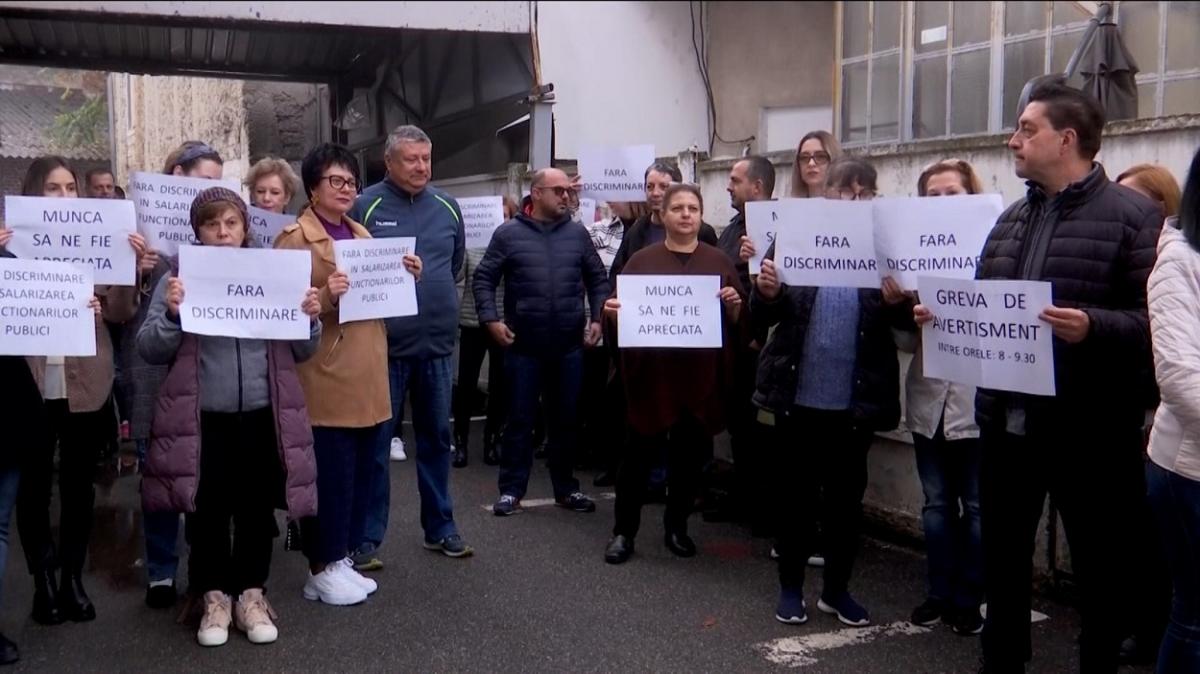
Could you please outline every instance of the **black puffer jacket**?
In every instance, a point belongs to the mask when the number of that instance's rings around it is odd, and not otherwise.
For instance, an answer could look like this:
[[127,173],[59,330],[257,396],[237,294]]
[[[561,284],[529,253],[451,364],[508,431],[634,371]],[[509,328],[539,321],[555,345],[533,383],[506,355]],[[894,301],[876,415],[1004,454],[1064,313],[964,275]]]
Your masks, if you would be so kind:
[[1023,279],[1051,281],[1054,306],[1084,310],[1090,319],[1090,332],[1082,342],[1072,345],[1054,338],[1056,398],[1042,397],[978,389],[976,415],[980,427],[1005,425],[1007,407],[1015,400],[1028,414],[1068,423],[1083,419],[1125,428],[1142,426],[1146,409],[1153,405],[1153,368],[1145,286],[1156,257],[1156,245],[1163,219],[1161,208],[1142,195],[1109,181],[1102,167],[1096,164],[1088,176],[1050,199],[1038,185],[1031,183],[1026,197],[1010,206],[999,218],[984,247],[978,274],[979,279]]
[[585,324],[584,295],[586,288],[592,321],[600,321],[602,305],[611,292],[605,270],[586,229],[566,215],[551,223],[542,223],[521,213],[496,230],[486,252],[475,273],[472,287],[481,324],[499,320],[494,292],[503,277],[504,284],[504,320],[515,334],[514,351],[533,355],[550,355],[566,353],[581,346]]
[[[860,289],[857,352],[852,393],[851,410],[856,425],[864,430],[885,431],[896,428],[900,418],[899,383],[899,366],[892,328],[904,323],[906,312],[911,313],[911,304],[887,305],[877,289]],[[794,287],[783,285],[781,294],[773,301],[767,300],[755,289],[751,296],[751,308],[755,321],[777,326],[773,335],[761,352],[753,402],[761,408],[780,414],[788,414],[793,407],[799,382],[799,372],[810,319],[817,292],[816,287]],[[765,258],[774,259],[773,244]]]

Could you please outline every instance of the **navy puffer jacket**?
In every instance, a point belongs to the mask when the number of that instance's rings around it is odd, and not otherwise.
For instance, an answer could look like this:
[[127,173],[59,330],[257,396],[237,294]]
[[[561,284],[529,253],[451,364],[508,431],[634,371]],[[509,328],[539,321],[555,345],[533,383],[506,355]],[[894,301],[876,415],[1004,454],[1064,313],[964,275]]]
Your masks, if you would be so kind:
[[475,273],[472,288],[481,325],[499,320],[496,302],[496,289],[503,278],[504,285],[504,320],[515,335],[513,351],[531,355],[555,355],[569,352],[582,346],[585,323],[584,294],[586,290],[592,321],[599,321],[603,304],[611,292],[604,266],[586,230],[567,214],[552,222],[543,223],[521,213],[496,230],[486,252]]

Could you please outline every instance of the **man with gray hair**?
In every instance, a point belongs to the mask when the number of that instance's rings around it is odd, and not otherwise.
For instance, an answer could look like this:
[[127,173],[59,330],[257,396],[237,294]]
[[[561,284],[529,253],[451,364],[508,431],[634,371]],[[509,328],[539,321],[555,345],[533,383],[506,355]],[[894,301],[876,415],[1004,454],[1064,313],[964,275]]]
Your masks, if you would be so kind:
[[451,458],[450,412],[453,370],[452,357],[457,329],[458,303],[456,280],[464,265],[465,239],[461,210],[453,197],[430,185],[432,140],[418,127],[404,124],[391,132],[385,148],[386,178],[363,191],[349,217],[365,226],[373,237],[416,237],[416,253],[425,263],[421,280],[416,287],[419,315],[387,319],[392,420],[381,436],[372,469],[374,477],[362,533],[352,532],[353,560],[360,571],[382,568],[376,552],[386,532],[389,506],[389,461],[391,439],[407,393],[411,394],[424,547],[451,557],[467,557],[473,552],[460,535],[455,524],[448,483]]

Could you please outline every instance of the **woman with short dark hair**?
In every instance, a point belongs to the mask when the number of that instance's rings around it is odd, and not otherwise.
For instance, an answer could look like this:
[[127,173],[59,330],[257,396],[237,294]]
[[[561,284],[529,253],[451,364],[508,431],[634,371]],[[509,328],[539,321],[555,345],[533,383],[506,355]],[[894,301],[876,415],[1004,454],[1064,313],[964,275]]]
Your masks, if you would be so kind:
[[[320,321],[325,326],[315,357],[298,367],[312,424],[317,468],[317,489],[320,506],[315,522],[306,520],[303,541],[311,572],[303,592],[305,598],[333,605],[350,605],[362,602],[377,589],[377,583],[356,571],[347,555],[362,541],[372,463],[386,423],[392,416],[387,369],[387,331],[381,319],[340,323],[339,300],[350,288],[351,278],[336,266],[334,241],[371,238],[365,228],[347,217],[362,185],[357,160],[343,145],[323,144],[309,152],[302,162],[301,175],[309,203],[301,212],[296,223],[285,227],[274,244],[279,249],[310,250],[312,257],[312,286],[319,289]],[[403,264],[419,279],[422,264],[416,255],[406,255]]]

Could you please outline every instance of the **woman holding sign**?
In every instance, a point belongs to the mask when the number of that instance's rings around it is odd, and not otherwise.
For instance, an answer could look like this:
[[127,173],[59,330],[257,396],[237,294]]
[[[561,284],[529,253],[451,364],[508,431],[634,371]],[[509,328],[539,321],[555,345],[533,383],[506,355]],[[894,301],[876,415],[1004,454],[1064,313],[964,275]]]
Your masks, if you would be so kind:
[[[703,200],[696,185],[674,183],[664,193],[661,212],[666,239],[662,244],[648,246],[632,255],[621,276],[655,274],[711,276],[720,277],[719,301],[723,304],[721,348],[620,348],[619,361],[628,403],[628,423],[633,434],[617,476],[616,523],[604,557],[609,564],[622,564],[632,555],[650,474],[659,447],[667,447],[669,491],[665,520],[665,546],[678,557],[694,557],[697,548],[687,533],[687,521],[698,491],[701,469],[710,456],[712,437],[725,428],[728,406],[725,397],[732,384],[735,349],[744,340],[742,310],[744,293],[734,264],[716,247],[699,241]],[[614,328],[622,301],[615,295],[604,304],[606,318]]]
[[[312,256],[312,286],[319,288],[320,316],[324,329],[316,356],[298,368],[313,428],[319,508],[317,519],[305,521],[303,540],[311,574],[304,588],[304,597],[333,605],[356,605],[377,589],[377,584],[355,570],[347,555],[358,545],[364,527],[373,457],[391,412],[388,376],[386,327],[382,319],[341,323],[338,302],[350,288],[351,278],[335,264],[334,241],[372,238],[361,225],[347,217],[358,193],[360,178],[357,159],[343,145],[325,144],[313,149],[303,160],[301,172],[309,206],[302,211],[296,224],[286,227],[276,241],[275,248],[309,250]],[[421,269],[419,257],[405,256],[404,265],[418,279]]]
[[[309,340],[289,341],[200,336],[182,331],[180,310],[186,292],[180,277],[169,274],[159,282],[136,342],[145,361],[170,367],[160,390],[142,488],[146,511],[185,512],[190,551],[189,570],[191,592],[203,595],[204,613],[196,639],[204,647],[225,644],[232,619],[253,643],[271,643],[277,638],[273,610],[264,595],[274,538],[278,535],[273,512],[284,501],[292,519],[315,514],[317,500],[311,430],[296,365],[311,358],[321,335],[319,290],[309,287],[301,308],[312,320]],[[238,194],[216,186],[198,194],[190,209],[191,224],[201,246],[250,247],[247,207]]]
[[[45,401],[47,420],[45,440],[25,456],[18,498],[18,528],[35,587],[32,617],[41,624],[59,624],[65,620],[88,621],[95,618],[95,609],[83,587],[81,578],[92,524],[94,497],[93,478],[97,459],[105,446],[112,421],[109,403],[114,381],[113,344],[105,322],[122,323],[134,315],[135,295],[133,287],[97,286],[96,291],[102,310],[96,321],[96,355],[91,357],[29,356],[29,368]],[[33,161],[21,187],[23,196],[70,198],[78,196],[75,173],[67,161],[61,157],[47,156]],[[59,453],[58,472],[61,507],[58,548],[51,534],[50,513],[56,449]],[[145,240],[137,233],[128,236],[139,260],[146,254]],[[8,242],[7,230],[0,230],[0,247]],[[53,575],[61,566],[61,584]]]
[[[899,419],[899,367],[891,328],[901,324],[910,312],[906,303],[888,304],[879,289],[827,287],[796,287],[781,285],[774,261],[774,247],[767,252],[751,301],[755,319],[776,327],[761,355],[754,404],[775,414],[778,447],[776,474],[781,481],[775,490],[781,594],[775,618],[791,625],[808,621],[803,589],[806,562],[817,544],[817,519],[825,552],[824,587],[817,608],[854,627],[870,623],[868,612],[849,595],[849,583],[857,549],[863,497],[867,480],[866,456],[875,432],[895,429]],[[825,194],[829,199],[862,200],[873,198],[876,192],[876,172],[869,164],[857,159],[843,159],[830,166]]]
[[[914,354],[906,379],[906,424],[912,433],[918,472],[925,500],[921,515],[927,547],[929,590],[927,599],[912,612],[911,623],[925,627],[944,621],[959,635],[973,635],[982,632],[983,569],[979,493],[980,450],[979,429],[975,421],[975,387],[925,377],[920,334],[914,324],[896,332],[901,348]],[[917,195],[932,197],[982,193],[981,182],[969,163],[950,158],[930,165],[918,176]],[[884,279],[884,298],[896,302],[909,302],[909,297],[891,277]]]

